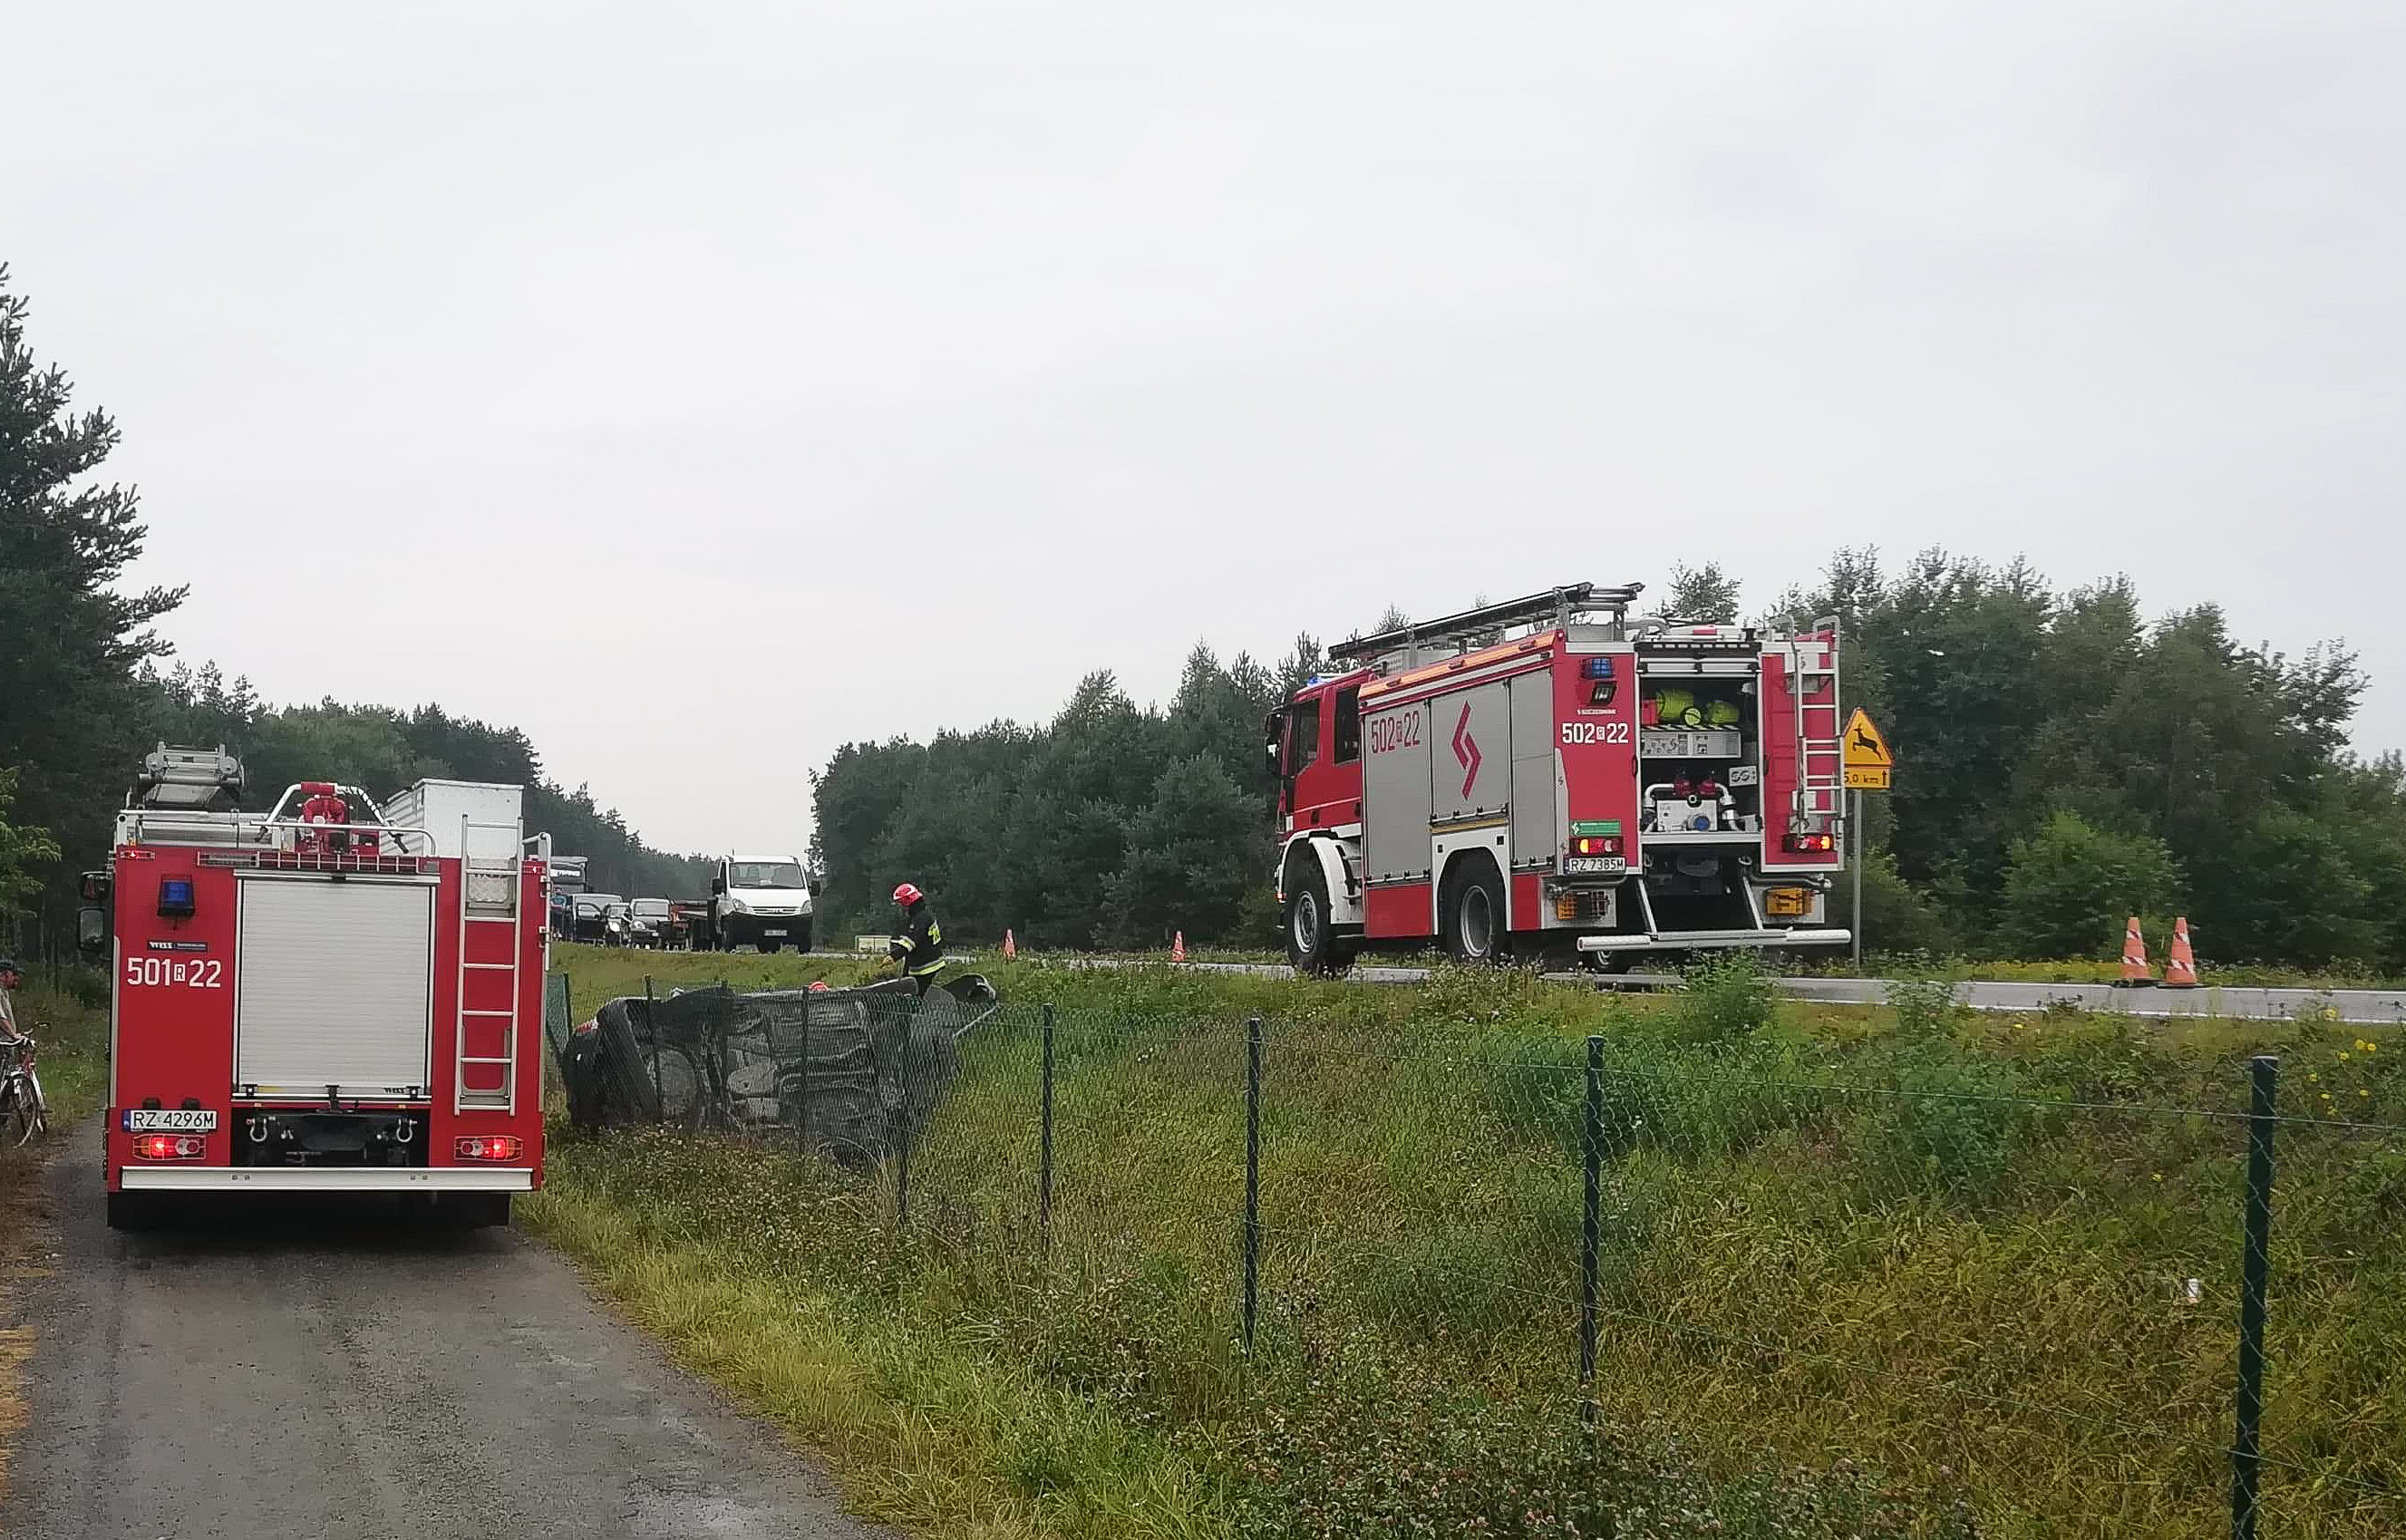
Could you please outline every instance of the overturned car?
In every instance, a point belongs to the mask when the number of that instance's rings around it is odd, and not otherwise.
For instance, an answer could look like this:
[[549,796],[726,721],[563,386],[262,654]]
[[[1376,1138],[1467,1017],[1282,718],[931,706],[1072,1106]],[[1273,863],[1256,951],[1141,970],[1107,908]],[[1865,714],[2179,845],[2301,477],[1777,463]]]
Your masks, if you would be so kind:
[[918,996],[912,982],[898,980],[860,988],[738,992],[723,985],[605,1001],[589,1020],[554,1036],[573,1123],[587,1129],[627,1123],[782,1135],[848,1166],[871,1165],[917,1136],[959,1069],[959,1039],[993,1011],[995,992],[984,978],[970,973]]

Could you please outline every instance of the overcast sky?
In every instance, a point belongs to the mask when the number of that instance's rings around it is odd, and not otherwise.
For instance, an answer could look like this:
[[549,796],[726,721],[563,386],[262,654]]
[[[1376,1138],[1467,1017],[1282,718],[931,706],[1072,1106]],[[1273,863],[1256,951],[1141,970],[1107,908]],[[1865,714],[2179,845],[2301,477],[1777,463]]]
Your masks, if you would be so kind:
[[0,64],[0,255],[35,305],[33,338],[125,432],[109,472],[141,486],[152,534],[139,577],[193,587],[165,629],[183,657],[247,673],[269,699],[425,702],[527,729],[547,763],[672,849],[803,844],[810,770],[842,741],[1050,714],[1084,671],[1109,665],[1140,700],[1167,696],[1192,644],[1281,653],[1298,629],[1343,635],[1393,601],[1423,615],[1574,580],[1660,582],[1675,561],[1723,560],[1762,603],[1844,544],[2029,558],[2063,584],[2129,572],[2152,612],[2215,600],[2243,635],[2294,650],[2343,634],[2375,676],[2358,743],[2406,744],[2399,488],[2406,467],[2406,7],[2372,3],[1477,5],[878,4],[842,6],[11,6]]

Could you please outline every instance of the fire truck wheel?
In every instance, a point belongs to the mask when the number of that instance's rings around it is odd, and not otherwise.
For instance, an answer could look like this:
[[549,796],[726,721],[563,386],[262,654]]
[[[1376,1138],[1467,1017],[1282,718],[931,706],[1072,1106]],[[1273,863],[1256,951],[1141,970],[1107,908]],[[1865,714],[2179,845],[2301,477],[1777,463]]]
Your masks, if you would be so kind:
[[1447,872],[1440,915],[1445,949],[1458,964],[1479,967],[1500,961],[1506,949],[1506,911],[1502,880],[1492,859],[1479,853],[1458,859]]
[[1299,974],[1331,976],[1342,973],[1353,963],[1352,951],[1339,942],[1329,921],[1329,903],[1324,879],[1316,861],[1298,862],[1287,885],[1288,896],[1282,915],[1282,927],[1292,968]]
[[511,1194],[450,1193],[442,1195],[435,1210],[435,1222],[440,1227],[462,1230],[503,1226],[509,1223]]
[[158,1228],[163,1217],[160,1194],[120,1192],[106,1193],[105,1207],[106,1222],[110,1229],[125,1233],[143,1232]]

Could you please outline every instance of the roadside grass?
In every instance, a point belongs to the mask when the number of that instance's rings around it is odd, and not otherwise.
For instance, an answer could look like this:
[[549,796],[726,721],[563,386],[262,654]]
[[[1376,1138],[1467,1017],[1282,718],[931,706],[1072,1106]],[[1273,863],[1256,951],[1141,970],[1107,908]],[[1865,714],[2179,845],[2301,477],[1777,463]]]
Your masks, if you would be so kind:
[[[37,1064],[50,1110],[50,1133],[21,1149],[0,1151],[0,1315],[7,1314],[13,1294],[34,1272],[26,1260],[40,1214],[38,1181],[41,1169],[67,1134],[103,1102],[107,1080],[106,986],[97,978],[70,974],[16,990],[13,998],[19,1026],[39,1042]],[[33,1350],[30,1328],[0,1328],[0,1499],[7,1495],[10,1455],[26,1413],[21,1387],[21,1368]]]
[[[2286,1067],[2267,1426],[2269,1516],[2288,1533],[2343,1540],[2400,1533],[2406,1440],[2406,1151],[2391,1124],[2406,1122],[2406,1039],[2330,1024],[1981,1016],[1902,991],[1896,1009],[1807,1008],[1776,999],[1741,968],[1702,974],[1681,995],[1626,1000],[1454,969],[1412,988],[984,960],[1008,1001],[1059,1004],[1054,1246],[1040,1260],[1033,1216],[1033,1014],[1014,1010],[980,1029],[912,1172],[913,1224],[895,1226],[889,1171],[856,1179],[759,1147],[639,1132],[560,1143],[534,1219],[686,1357],[834,1457],[865,1508],[939,1533],[1091,1534],[1107,1513],[1117,1532],[1293,1536],[1364,1533],[1595,1533],[1608,1505],[1622,1535],[1679,1533],[1669,1513],[1706,1514],[1727,1533],[2208,1535],[2226,1527],[2245,1057],[2275,1050]],[[1582,1038],[1606,1038],[1600,1448],[1578,1437],[1573,1409]],[[1263,1134],[1264,1322],[1252,1363],[1236,1350],[1244,1016],[1271,1019]],[[846,960],[701,956],[691,982],[749,965],[765,984],[874,968]],[[583,1013],[629,978],[625,956],[563,948]],[[873,1377],[829,1376],[852,1353],[888,1365]]]

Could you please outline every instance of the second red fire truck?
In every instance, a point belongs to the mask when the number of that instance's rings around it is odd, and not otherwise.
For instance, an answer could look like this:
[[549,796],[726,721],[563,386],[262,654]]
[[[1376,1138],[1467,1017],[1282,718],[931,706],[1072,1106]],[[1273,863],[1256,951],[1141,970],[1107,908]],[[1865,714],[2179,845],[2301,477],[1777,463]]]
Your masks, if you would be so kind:
[[90,877],[86,940],[112,953],[112,1040],[105,1162],[107,1222],[137,1229],[191,1204],[244,1194],[389,1194],[460,1225],[506,1223],[512,1196],[541,1182],[542,995],[546,946],[544,843],[524,841],[517,786],[422,782],[378,808],[360,790],[318,782],[293,786],[268,814],[232,811],[241,774],[230,756],[163,748],[148,762],[137,801],[120,813],[109,869]]
[[1639,587],[1580,584],[1354,640],[1330,651],[1338,671],[1311,681],[1270,719],[1268,751],[1281,783],[1278,883],[1287,952],[1299,971],[1337,971],[1365,948],[1438,945],[1465,963],[1515,956],[1617,970],[1643,953],[1846,944],[1851,933],[1825,923],[1844,845],[1836,622],[1785,637],[1741,626],[1632,620]]

